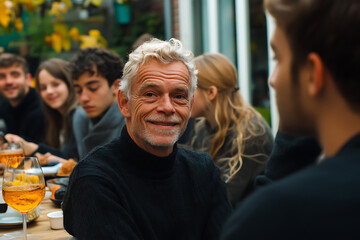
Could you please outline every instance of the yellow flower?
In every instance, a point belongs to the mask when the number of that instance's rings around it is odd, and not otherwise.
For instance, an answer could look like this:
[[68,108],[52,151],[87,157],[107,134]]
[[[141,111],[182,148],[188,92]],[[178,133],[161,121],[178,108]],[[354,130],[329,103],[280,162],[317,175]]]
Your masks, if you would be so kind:
[[71,37],[74,42],[78,42],[80,38],[80,36],[78,28],[74,27],[69,31],[70,38]]
[[20,17],[17,17],[15,20],[15,27],[18,32],[21,32],[22,31],[24,26],[22,21]]
[[62,43],[61,36],[60,34],[56,32],[51,35],[51,40],[53,49],[58,53],[62,52],[61,51]]
[[100,38],[98,37],[102,35],[101,34],[99,30],[94,29],[89,31],[89,36],[91,36],[97,39]]
[[51,6],[51,8],[49,12],[49,15],[56,15],[60,14],[59,9],[59,7],[60,3],[58,2],[53,2]]
[[69,51],[71,47],[71,43],[69,38],[66,38],[62,39],[62,46],[65,51]]
[[8,26],[11,21],[13,14],[13,12],[9,9],[7,7],[4,1],[1,1],[0,4],[0,24],[4,27],[8,27]]
[[81,42],[82,40],[81,48],[92,47],[106,47],[107,43],[104,37],[102,37],[100,31],[95,29],[89,31],[89,35],[82,35],[80,38]]
[[80,48],[94,47],[98,46],[97,41],[97,39],[95,37],[86,35],[82,35],[81,34],[80,39],[82,42],[80,46]]
[[57,16],[58,17],[62,17],[62,14],[67,12],[67,7],[66,3],[62,2],[54,2],[53,1],[52,6],[49,12],[49,15]]

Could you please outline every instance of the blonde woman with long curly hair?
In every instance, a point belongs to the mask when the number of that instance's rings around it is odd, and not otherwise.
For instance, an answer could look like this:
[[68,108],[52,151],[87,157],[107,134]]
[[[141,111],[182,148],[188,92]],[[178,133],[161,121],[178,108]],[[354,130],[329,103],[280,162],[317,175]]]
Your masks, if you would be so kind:
[[193,150],[198,151],[208,152],[220,169],[223,180],[226,181],[229,198],[233,205],[246,195],[251,186],[256,175],[260,174],[264,169],[266,160],[272,149],[273,141],[273,137],[270,129],[265,121],[257,111],[252,107],[244,102],[240,94],[237,82],[237,72],[235,67],[228,58],[221,54],[217,53],[209,53],[198,56],[194,59],[195,65],[198,71],[198,89],[195,91],[193,108],[191,117],[196,119],[193,136],[187,145]]

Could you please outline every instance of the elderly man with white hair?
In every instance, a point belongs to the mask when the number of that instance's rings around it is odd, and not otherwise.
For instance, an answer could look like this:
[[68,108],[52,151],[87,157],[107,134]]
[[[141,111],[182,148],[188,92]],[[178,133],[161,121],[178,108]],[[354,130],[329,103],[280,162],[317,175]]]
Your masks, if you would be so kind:
[[71,175],[69,187],[63,204],[65,229],[71,234],[81,239],[218,239],[223,224],[229,215],[231,210],[224,183],[220,178],[219,171],[208,154],[194,152],[178,147],[176,142],[185,130],[192,109],[193,95],[197,85],[196,72],[192,60],[194,55],[189,51],[184,49],[180,41],[173,39],[166,41],[152,39],[139,47],[129,55],[129,60],[126,64],[118,95],[118,104],[121,112],[126,119],[126,124],[119,138],[106,145],[97,148],[78,164]]

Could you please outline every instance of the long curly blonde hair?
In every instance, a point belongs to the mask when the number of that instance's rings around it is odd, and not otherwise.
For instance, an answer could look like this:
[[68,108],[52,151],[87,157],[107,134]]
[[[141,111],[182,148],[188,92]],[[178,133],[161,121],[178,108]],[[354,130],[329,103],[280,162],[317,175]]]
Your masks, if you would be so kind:
[[[212,103],[216,122],[218,128],[213,138],[209,153],[219,167],[229,169],[223,172],[223,178],[227,181],[240,170],[243,164],[243,158],[246,141],[252,137],[265,134],[266,129],[262,123],[260,114],[254,110],[254,108],[245,103],[238,90],[237,72],[235,67],[229,59],[220,53],[207,53],[194,58],[195,65],[198,71],[198,88],[206,90],[214,85],[218,90],[218,94]],[[224,144],[229,132],[236,133],[231,143],[230,151],[235,154],[228,158],[217,158],[217,155]],[[258,154],[247,157],[255,161],[260,161],[255,159]],[[211,105],[210,100],[208,100],[208,106]],[[255,119],[255,122],[250,119]]]

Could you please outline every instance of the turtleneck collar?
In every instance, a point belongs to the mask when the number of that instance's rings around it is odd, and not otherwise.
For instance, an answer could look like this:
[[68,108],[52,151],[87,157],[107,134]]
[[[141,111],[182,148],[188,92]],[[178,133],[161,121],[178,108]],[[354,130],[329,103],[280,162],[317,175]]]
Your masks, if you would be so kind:
[[172,153],[166,157],[162,157],[156,156],[144,150],[137,145],[129,135],[127,131],[126,124],[122,131],[120,139],[120,147],[121,151],[124,156],[124,162],[129,171],[137,175],[155,179],[166,178],[170,176],[173,172],[177,153],[177,146],[175,143]]

